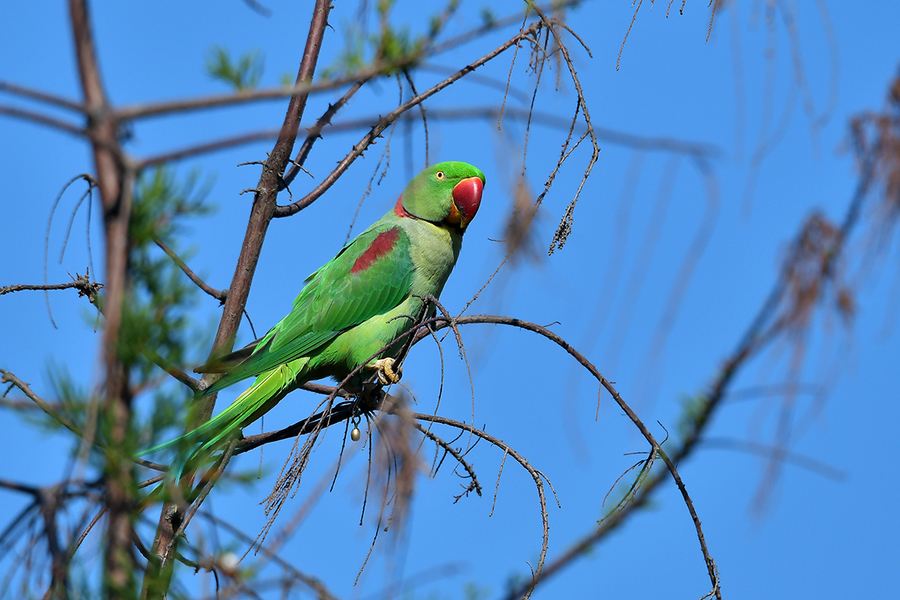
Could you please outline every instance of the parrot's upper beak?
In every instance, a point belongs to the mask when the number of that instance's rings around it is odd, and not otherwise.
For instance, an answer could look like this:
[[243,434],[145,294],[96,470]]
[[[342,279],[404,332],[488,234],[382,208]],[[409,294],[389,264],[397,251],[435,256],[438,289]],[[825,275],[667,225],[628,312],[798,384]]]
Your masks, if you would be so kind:
[[463,179],[456,184],[452,191],[452,196],[453,200],[450,212],[447,218],[450,223],[458,224],[461,229],[465,229],[474,217],[480,205],[484,183],[483,177],[475,176]]

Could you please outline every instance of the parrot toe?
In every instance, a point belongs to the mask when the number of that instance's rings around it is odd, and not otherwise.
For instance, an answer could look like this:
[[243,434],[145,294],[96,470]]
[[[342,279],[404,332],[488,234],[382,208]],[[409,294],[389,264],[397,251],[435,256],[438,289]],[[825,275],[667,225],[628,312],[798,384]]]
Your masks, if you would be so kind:
[[398,365],[395,369],[395,359],[388,357],[373,362],[370,367],[374,369],[378,378],[382,385],[389,385],[399,382],[402,376],[402,368]]

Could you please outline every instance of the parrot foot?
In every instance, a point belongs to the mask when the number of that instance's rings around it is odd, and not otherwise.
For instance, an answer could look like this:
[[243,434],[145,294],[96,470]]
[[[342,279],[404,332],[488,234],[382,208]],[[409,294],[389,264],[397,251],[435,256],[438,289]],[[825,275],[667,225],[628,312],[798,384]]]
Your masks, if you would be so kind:
[[392,358],[388,357],[375,361],[368,366],[375,370],[378,379],[382,385],[387,385],[399,382],[402,376],[402,367],[398,365],[395,370],[394,366],[396,361]]

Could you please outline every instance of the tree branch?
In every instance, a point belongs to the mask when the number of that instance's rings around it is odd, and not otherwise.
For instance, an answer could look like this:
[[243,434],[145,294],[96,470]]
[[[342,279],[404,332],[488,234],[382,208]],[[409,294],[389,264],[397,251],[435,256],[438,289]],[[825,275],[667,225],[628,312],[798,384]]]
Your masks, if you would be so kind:
[[210,296],[224,303],[227,296],[227,291],[217,289],[210,286],[206,283],[166,244],[160,238],[154,238],[154,243],[168,255],[172,260],[197,287]]
[[509,48],[532,35],[543,25],[538,22],[526,28],[493,50],[403,104],[379,120],[361,140],[357,142],[329,175],[304,197],[296,202],[276,207],[275,216],[280,218],[293,215],[309,206],[326,192],[343,174],[352,163],[365,152],[396,119],[404,113],[491,60]]
[[76,101],[41,90],[36,89],[6,81],[0,81],[0,92],[5,92],[14,95],[32,100],[43,102],[54,106],[78,112],[83,114],[87,112],[84,105]]
[[[690,423],[690,429],[684,436],[680,445],[671,455],[675,464],[681,464],[702,446],[703,436],[716,412],[728,395],[731,385],[744,366],[765,347],[775,341],[783,328],[784,322],[777,318],[777,312],[785,292],[785,275],[783,271],[775,281],[771,290],[740,339],[737,346],[724,362],[704,396],[699,410]],[[545,568],[540,580],[545,580],[559,572],[575,560],[587,555],[591,548],[626,521],[638,509],[647,505],[652,495],[665,479],[665,474],[659,473],[651,476],[637,491],[632,502],[618,511],[607,516],[600,525],[569,546]],[[862,205],[869,191],[876,170],[873,157],[870,152],[863,160],[863,167],[857,187],[850,201],[840,228],[841,234],[827,255],[827,260],[823,267],[828,275],[832,266],[839,261],[846,241],[858,220]],[[514,590],[506,597],[511,600],[516,597],[519,590]]]
[[20,119],[29,121],[52,128],[77,137],[84,137],[88,135],[88,131],[79,126],[57,118],[38,112],[7,105],[0,105],[0,115],[6,115]]
[[105,269],[104,325],[102,347],[105,383],[103,412],[109,424],[105,471],[107,520],[104,548],[104,591],[108,597],[124,597],[134,593],[134,558],[131,552],[131,512],[134,477],[128,442],[131,419],[131,403],[128,372],[120,357],[119,344],[123,305],[128,275],[128,226],[130,217],[133,177],[120,159],[124,156],[119,143],[119,123],[111,113],[101,79],[86,0],[69,0],[68,4],[77,66],[86,109],[91,116],[87,129],[91,140],[96,176],[104,211]]
[[[211,351],[211,356],[231,349],[243,313],[268,226],[273,214],[281,175],[287,166],[309,93],[307,89],[291,96],[279,135],[273,149],[263,167],[234,274],[224,304],[223,312]],[[184,516],[175,504],[167,503],[163,506],[152,550],[157,559],[149,562],[142,597],[153,597],[165,594],[171,574],[177,539],[175,534]],[[316,0],[312,13],[308,35],[296,79],[296,87],[308,86],[314,74],[331,6],[330,0]],[[215,397],[201,401],[191,426],[209,419],[214,406]]]
[[[594,127],[598,140],[611,144],[640,150],[657,151],[706,158],[714,158],[721,155],[721,149],[714,145],[701,142],[662,136],[647,136],[609,128]],[[139,171],[150,167],[241,146],[276,139],[280,130],[268,129],[239,134],[188,146],[137,160],[134,167]],[[523,121],[530,119],[528,109],[508,108],[502,109],[494,106],[474,106],[458,108],[431,108],[428,112],[429,120],[450,122],[470,120],[496,121],[502,112],[504,119]],[[380,118],[380,114],[367,117],[361,117],[321,125],[313,124],[305,129],[310,133],[335,133],[372,128]],[[569,119],[550,113],[535,111],[530,114],[532,124],[568,130]],[[401,123],[420,121],[419,117],[406,113],[395,120]],[[293,178],[289,174],[284,177],[288,185]]]
[[235,93],[220,94],[201,97],[127,106],[117,109],[116,116],[121,120],[132,120],[174,113],[182,114],[197,110],[231,106],[259,101],[289,98],[293,101],[300,98],[306,98],[311,94],[337,89],[361,79],[367,79],[389,71],[409,61],[404,61],[398,64],[377,64],[351,75],[314,83],[299,80],[292,86],[283,86],[272,88],[243,90]]
[[82,275],[74,275],[72,281],[66,283],[52,284],[16,284],[4,286],[0,286],[0,296],[21,291],[49,291],[71,289],[77,290],[79,297],[86,296],[92,304],[96,303],[98,293],[104,287],[101,283],[90,280],[87,274]]
[[10,383],[17,388],[36,405],[49,416],[79,437],[82,431],[71,421],[54,408],[54,406],[36,394],[27,383],[23,381],[13,373],[6,370],[0,369],[0,382],[5,383]]
[[[138,104],[122,107],[116,110],[115,115],[119,120],[130,120],[205,109],[230,106],[259,101],[298,97],[333,90],[360,80],[366,80],[400,69],[411,67],[422,56],[406,56],[397,61],[389,62],[378,62],[357,72],[341,77],[315,83],[298,81],[291,87],[284,86],[262,89],[244,90],[234,93],[210,95],[200,97]],[[500,19],[496,19],[432,46],[428,50],[428,55],[433,56],[458,47],[488,33],[515,23],[522,20],[521,11]],[[582,0],[567,0],[553,7],[560,8],[576,4]]]
[[[424,320],[410,327],[401,337],[410,337],[413,343],[417,343],[436,330],[472,324],[488,324],[508,326],[532,332],[542,336],[563,349],[589,372],[612,397],[650,445],[652,451],[662,459],[671,478],[675,481],[693,523],[712,587],[710,595],[722,598],[716,565],[708,549],[700,520],[693,503],[676,466],[680,456],[671,459],[643,422],[612,385],[587,358],[575,349],[564,339],[544,326],[514,318],[490,315],[475,315],[450,318],[439,316]],[[380,392],[373,395],[363,396],[362,404],[355,407],[352,402],[342,403],[280,430],[243,439],[238,443],[235,453],[245,452],[261,445],[299,435],[318,432],[323,428],[352,417],[355,411],[368,411],[380,409],[387,395]],[[527,596],[541,582],[560,568],[557,560],[549,571],[538,568],[529,582],[509,597]],[[446,418],[429,415],[415,415],[418,419],[445,422]],[[475,428],[470,428],[478,435],[486,434]],[[644,500],[639,496],[631,506]],[[546,549],[545,544],[542,552],[541,567]],[[539,482],[539,493],[543,501],[542,488]],[[623,509],[613,516],[625,514]]]

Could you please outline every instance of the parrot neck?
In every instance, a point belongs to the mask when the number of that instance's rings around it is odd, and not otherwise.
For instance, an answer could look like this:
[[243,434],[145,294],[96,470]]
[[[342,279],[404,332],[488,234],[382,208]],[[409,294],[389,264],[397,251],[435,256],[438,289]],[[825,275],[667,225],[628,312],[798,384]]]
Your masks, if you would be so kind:
[[394,211],[396,215],[402,218],[417,218],[406,210],[402,202],[402,196],[400,196],[395,204]]
[[402,203],[403,198],[400,196],[397,201],[393,210],[394,214],[401,218],[407,218],[430,223],[436,226],[453,231],[461,235],[463,231],[459,226],[443,221],[434,221],[417,216],[409,212]]

